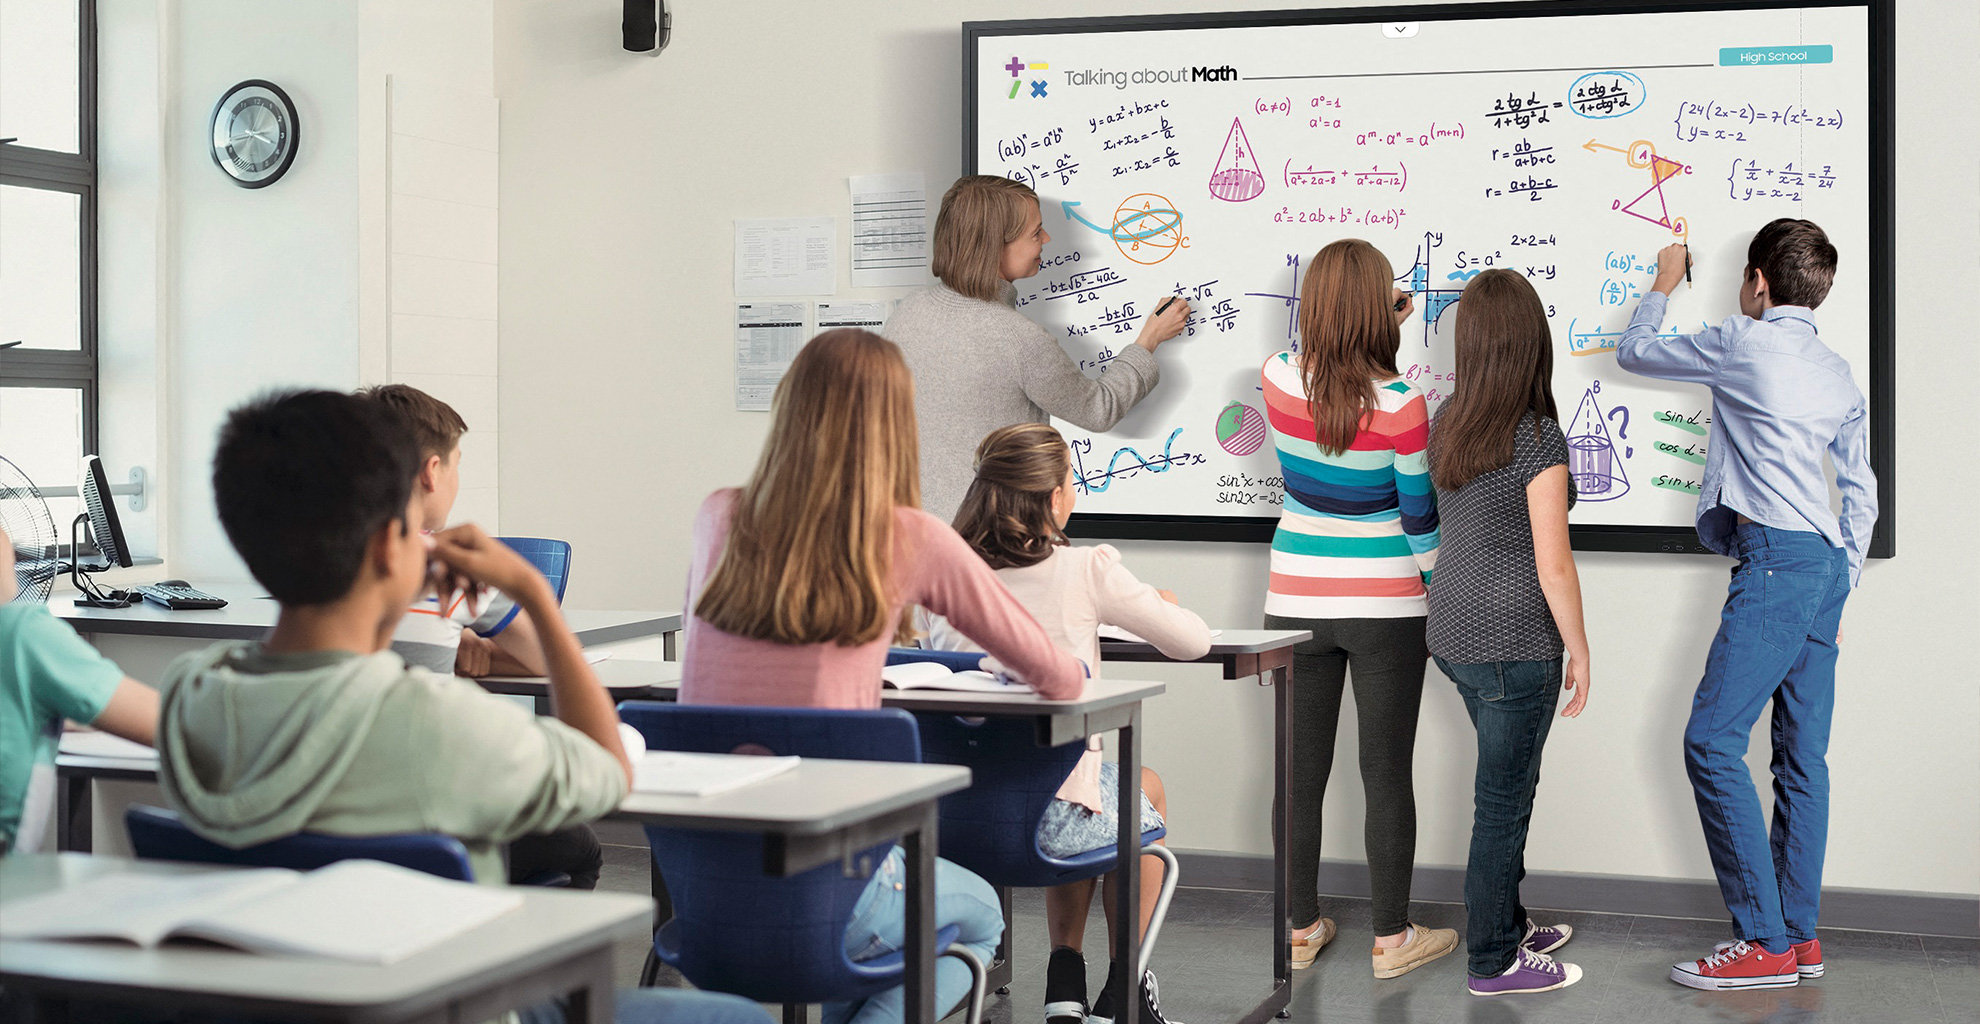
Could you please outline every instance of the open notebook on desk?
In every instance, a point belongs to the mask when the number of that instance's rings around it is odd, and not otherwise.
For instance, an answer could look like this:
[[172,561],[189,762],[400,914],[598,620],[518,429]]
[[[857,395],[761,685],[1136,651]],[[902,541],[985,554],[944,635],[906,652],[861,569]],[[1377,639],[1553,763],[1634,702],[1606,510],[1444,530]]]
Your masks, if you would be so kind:
[[113,939],[151,949],[171,938],[207,940],[253,952],[315,957],[379,964],[394,963],[521,907],[523,895],[503,888],[449,880],[377,861],[351,860],[303,873],[275,867],[170,875],[124,873],[101,876],[57,892],[9,902],[0,916],[0,939]]
[[957,672],[938,662],[905,662],[884,667],[881,673],[883,685],[897,690],[928,689],[993,693],[1031,693],[1030,688],[1022,683],[1007,682],[997,676],[978,670]]

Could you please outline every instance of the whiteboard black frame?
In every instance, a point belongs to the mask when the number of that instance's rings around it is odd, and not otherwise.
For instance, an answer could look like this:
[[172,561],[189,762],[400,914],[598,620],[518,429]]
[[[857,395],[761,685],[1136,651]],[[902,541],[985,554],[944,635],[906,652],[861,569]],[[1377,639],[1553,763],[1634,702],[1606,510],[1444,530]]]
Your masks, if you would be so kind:
[[[966,22],[962,26],[962,174],[977,174],[977,45],[985,39],[1024,35],[1319,25],[1324,24],[1429,21],[1817,8],[1865,8],[1868,18],[1869,257],[1868,262],[1870,380],[1866,391],[1871,423],[1871,464],[1877,478],[1879,512],[1867,553],[1872,558],[1893,558],[1895,518],[1894,358],[1895,0],[1559,0],[1513,0],[1497,2],[1292,10]],[[1271,542],[1279,517],[1074,513],[1066,531],[1075,538],[1251,542]],[[1572,548],[1583,550],[1709,554],[1690,527],[1571,524]]]

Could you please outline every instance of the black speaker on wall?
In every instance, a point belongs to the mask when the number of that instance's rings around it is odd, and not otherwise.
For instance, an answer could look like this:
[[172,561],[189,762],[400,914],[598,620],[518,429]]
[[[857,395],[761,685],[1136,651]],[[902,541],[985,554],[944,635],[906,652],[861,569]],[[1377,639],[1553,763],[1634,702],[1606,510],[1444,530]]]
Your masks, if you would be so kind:
[[624,0],[622,28],[623,48],[628,51],[657,54],[669,44],[671,32],[671,13],[665,0]]

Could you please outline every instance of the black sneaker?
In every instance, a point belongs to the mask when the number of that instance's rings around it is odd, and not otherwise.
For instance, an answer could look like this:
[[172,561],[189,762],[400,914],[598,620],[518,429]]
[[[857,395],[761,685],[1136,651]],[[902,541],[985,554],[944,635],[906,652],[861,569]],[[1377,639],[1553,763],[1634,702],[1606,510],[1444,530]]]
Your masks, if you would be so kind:
[[[1159,1001],[1159,985],[1152,971],[1143,971],[1140,988],[1141,1004],[1138,1020],[1144,1024],[1182,1024],[1182,1022],[1171,1021],[1161,1013]],[[1113,1024],[1114,1015],[1113,1006],[1114,977],[1111,969],[1107,987],[1094,1002],[1093,1010],[1086,1016],[1085,1024]]]
[[1053,949],[1048,962],[1044,1010],[1044,1024],[1084,1024],[1088,1007],[1086,999],[1086,964],[1080,952],[1069,947],[1060,946]]

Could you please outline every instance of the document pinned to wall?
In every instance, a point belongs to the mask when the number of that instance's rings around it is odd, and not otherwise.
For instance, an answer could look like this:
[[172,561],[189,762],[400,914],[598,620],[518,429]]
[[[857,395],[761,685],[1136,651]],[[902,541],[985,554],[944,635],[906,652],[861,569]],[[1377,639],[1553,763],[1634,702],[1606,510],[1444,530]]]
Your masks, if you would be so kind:
[[851,284],[855,287],[918,286],[929,281],[930,246],[925,179],[921,173],[893,173],[850,177],[853,231]]
[[735,370],[736,408],[740,411],[766,411],[770,409],[775,390],[806,339],[805,320],[809,303],[799,302],[736,303],[736,357]]
[[747,297],[809,295],[828,295],[837,290],[836,263],[836,219],[831,217],[739,219],[735,220],[734,261],[734,295]]
[[891,300],[877,301],[843,301],[821,302],[817,304],[816,328],[819,332],[839,328],[859,328],[878,333],[895,306]]

